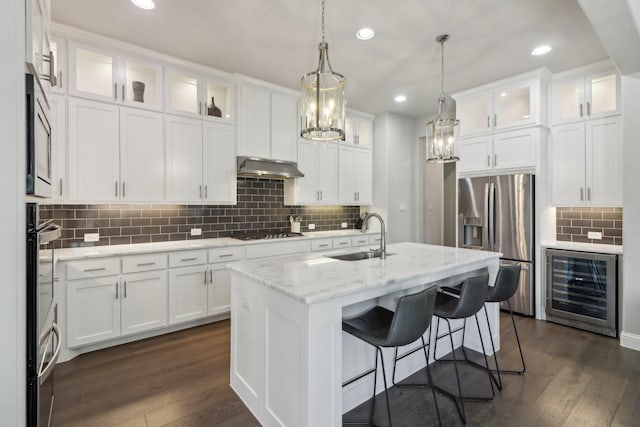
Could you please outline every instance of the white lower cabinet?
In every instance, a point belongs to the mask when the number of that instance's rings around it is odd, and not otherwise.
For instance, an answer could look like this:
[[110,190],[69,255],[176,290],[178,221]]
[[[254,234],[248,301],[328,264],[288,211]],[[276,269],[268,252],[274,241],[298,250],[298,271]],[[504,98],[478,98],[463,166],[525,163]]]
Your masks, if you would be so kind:
[[159,270],[148,272],[129,274],[121,276],[122,286],[121,313],[121,334],[126,335],[145,331],[166,326],[168,322],[167,309],[167,270]]
[[169,324],[176,324],[201,318],[207,316],[207,309],[208,277],[207,270],[204,265],[169,269]]
[[207,312],[208,315],[213,315],[230,312],[231,303],[230,280],[230,273],[223,263],[211,265],[209,269],[209,284],[207,294],[208,307]]

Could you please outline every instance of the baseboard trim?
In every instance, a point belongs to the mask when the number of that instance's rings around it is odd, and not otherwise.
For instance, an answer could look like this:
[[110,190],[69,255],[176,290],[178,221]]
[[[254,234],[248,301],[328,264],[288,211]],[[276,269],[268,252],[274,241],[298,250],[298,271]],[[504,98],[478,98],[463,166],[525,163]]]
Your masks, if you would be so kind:
[[640,335],[630,333],[626,332],[622,332],[620,335],[620,346],[628,348],[638,351],[640,351]]

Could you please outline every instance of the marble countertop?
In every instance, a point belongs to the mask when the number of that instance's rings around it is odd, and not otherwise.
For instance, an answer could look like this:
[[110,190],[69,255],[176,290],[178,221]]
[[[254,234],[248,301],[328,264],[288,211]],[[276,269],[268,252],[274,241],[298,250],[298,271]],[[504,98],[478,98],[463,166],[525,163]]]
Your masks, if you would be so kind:
[[[326,257],[325,254],[311,253],[266,259],[239,261],[228,264],[228,268],[291,297],[309,304],[315,303],[337,297],[359,292],[371,288],[380,287],[400,281],[441,273],[456,273],[460,267],[476,263],[480,265],[488,260],[501,257],[501,253],[456,248],[415,243],[399,243],[387,245],[388,257],[384,260],[377,258],[358,261],[341,261]],[[358,252],[356,247],[348,250],[332,251],[331,254]]]
[[612,245],[604,244],[586,243],[559,241],[543,241],[540,247],[546,248],[570,250],[597,253],[602,253],[622,255],[623,253],[623,245]]
[[[266,239],[245,241],[232,238],[196,239],[192,240],[165,242],[145,243],[105,246],[98,246],[55,249],[54,254],[56,261],[66,261],[114,256],[118,256],[172,251],[206,249],[219,247],[242,246],[270,243],[279,243],[291,241],[321,239],[319,238],[349,237],[362,235],[361,230],[351,229],[347,230],[338,230],[311,232],[306,232],[300,237]],[[43,260],[50,256],[51,251],[41,251]],[[374,235],[379,233],[371,231],[365,234]]]

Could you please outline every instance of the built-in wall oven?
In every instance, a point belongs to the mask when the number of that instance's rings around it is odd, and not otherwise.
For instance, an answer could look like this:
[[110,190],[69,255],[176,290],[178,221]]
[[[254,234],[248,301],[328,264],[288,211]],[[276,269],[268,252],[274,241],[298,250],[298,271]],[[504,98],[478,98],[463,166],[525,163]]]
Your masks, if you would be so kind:
[[27,203],[26,282],[26,322],[27,390],[26,402],[27,400],[26,417],[28,427],[46,427],[50,425],[54,396],[54,377],[53,372],[61,347],[61,336],[57,320],[57,307],[54,303],[55,299],[55,264],[53,242],[61,236],[61,227],[50,221],[40,223],[37,203]]
[[617,255],[552,249],[546,249],[546,312],[547,320],[614,337],[617,337],[617,274],[618,262]]
[[41,84],[32,65],[28,64],[25,76],[26,92],[26,157],[27,163],[26,194],[41,197],[52,197],[53,170],[52,165],[52,129],[49,117],[50,108]]

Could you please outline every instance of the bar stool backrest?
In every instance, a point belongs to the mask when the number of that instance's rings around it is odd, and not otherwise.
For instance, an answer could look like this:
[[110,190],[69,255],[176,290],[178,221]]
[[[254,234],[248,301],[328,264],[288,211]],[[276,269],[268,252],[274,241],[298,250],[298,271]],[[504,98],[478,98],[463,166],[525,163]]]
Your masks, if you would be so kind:
[[501,302],[510,299],[516,292],[518,288],[520,280],[521,266],[520,264],[515,264],[513,265],[505,266],[500,268],[497,275],[495,284],[491,291],[487,299],[488,302]]
[[468,278],[463,281],[461,288],[459,301],[453,313],[446,317],[451,318],[466,318],[475,315],[483,306],[486,300],[488,293],[488,288],[489,274],[485,273],[481,275]]
[[437,287],[433,286],[417,293],[403,296],[397,302],[396,307],[387,337],[383,346],[386,347],[393,347],[406,345],[413,342],[423,335],[430,325],[434,310],[437,291]]

